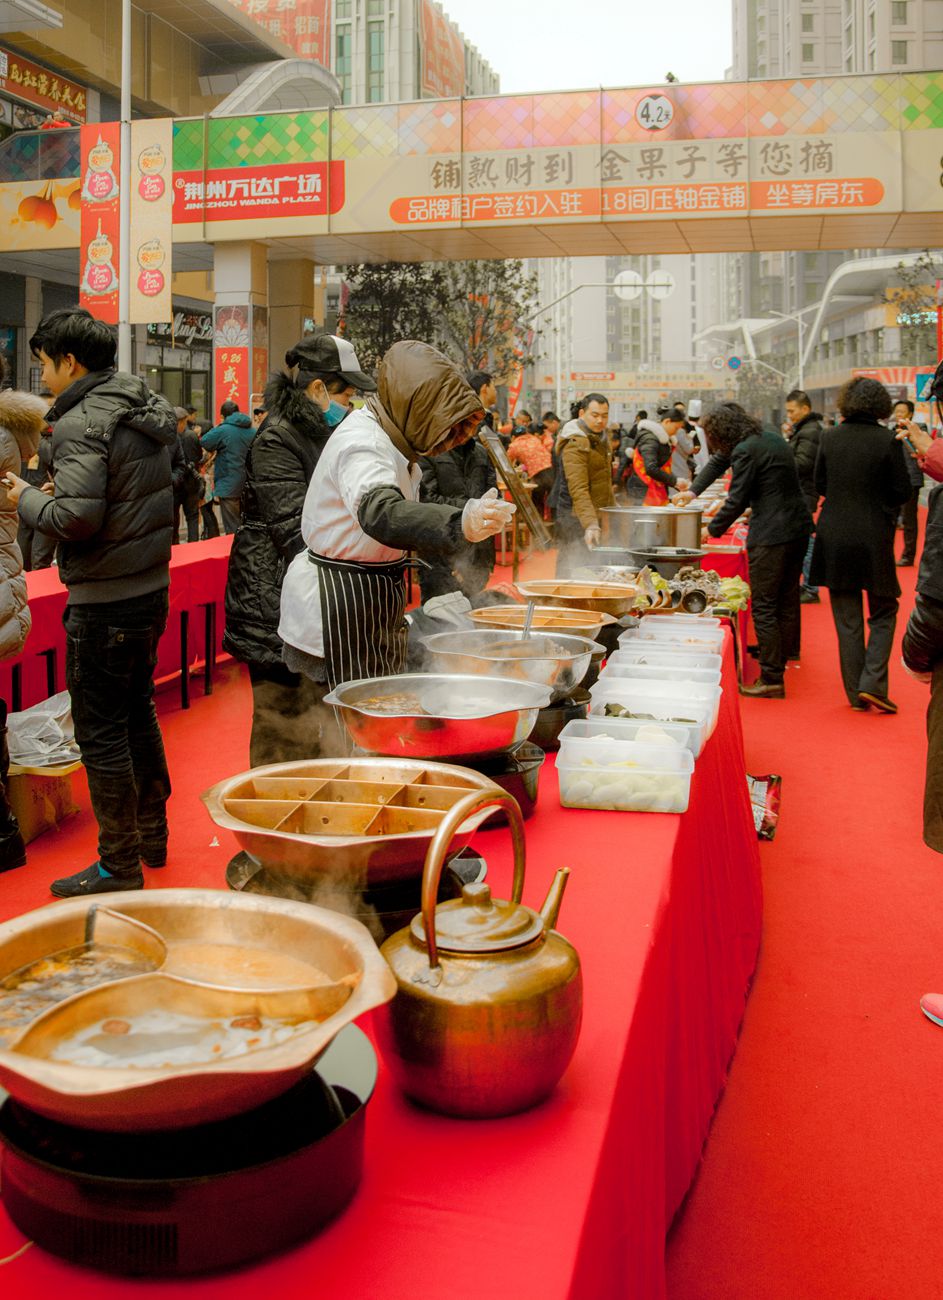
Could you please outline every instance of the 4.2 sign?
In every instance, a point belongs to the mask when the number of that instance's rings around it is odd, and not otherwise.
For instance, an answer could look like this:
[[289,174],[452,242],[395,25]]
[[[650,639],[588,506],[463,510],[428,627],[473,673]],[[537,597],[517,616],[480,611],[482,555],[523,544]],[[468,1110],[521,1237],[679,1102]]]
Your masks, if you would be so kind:
[[672,101],[665,94],[651,94],[643,97],[637,105],[635,115],[638,125],[647,130],[660,130],[666,128],[673,119],[674,109]]

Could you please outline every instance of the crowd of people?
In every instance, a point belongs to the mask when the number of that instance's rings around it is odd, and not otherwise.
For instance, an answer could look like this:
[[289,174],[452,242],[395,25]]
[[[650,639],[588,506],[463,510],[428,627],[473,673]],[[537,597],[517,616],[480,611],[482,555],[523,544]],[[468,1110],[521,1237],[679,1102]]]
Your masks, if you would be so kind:
[[[784,697],[787,663],[801,656],[801,605],[829,589],[842,685],[852,710],[894,714],[887,674],[900,598],[897,567],[916,562],[916,506],[925,475],[943,481],[943,448],[878,381],[851,379],[838,394],[839,425],[828,428],[801,389],[787,395],[785,428],[768,428],[734,401],[707,410],[670,401],[639,413],[630,430],[610,424],[606,394],[591,391],[576,401],[567,421],[548,411],[538,424],[522,410],[509,430],[497,420],[495,380],[483,370],[467,374],[434,348],[417,340],[394,343],[371,378],[348,340],[330,335],[303,338],[287,355],[251,416],[225,401],[217,424],[204,431],[190,409],[172,407],[138,378],[116,371],[114,334],[85,311],[51,312],[30,341],[50,399],[0,391],[0,447],[6,496],[0,515],[4,599],[0,607],[0,658],[18,654],[30,625],[22,569],[55,562],[66,588],[66,679],[99,833],[97,861],[51,885],[59,898],[134,889],[167,860],[169,775],[153,697],[157,644],[167,622],[170,550],[174,541],[231,533],[224,647],[247,668],[253,693],[250,765],[338,752],[342,740],[325,697],[339,682],[402,672],[409,661],[405,576],[410,553],[418,562],[423,618],[445,622],[484,600],[495,562],[495,537],[507,527],[516,506],[501,493],[519,473],[536,510],[553,525],[560,574],[590,564],[601,539],[602,511],[617,502],[685,505],[729,473],[727,497],[703,533],[716,538],[744,517],[760,678],[742,692],[762,699]],[[925,838],[943,853],[943,487],[932,493],[915,609],[904,640],[905,666],[931,686]],[[7,764],[4,705],[0,710],[0,871],[23,864],[26,853],[2,786]],[[507,451],[503,461],[474,435],[489,423]],[[905,550],[895,558],[895,530],[902,512]]]

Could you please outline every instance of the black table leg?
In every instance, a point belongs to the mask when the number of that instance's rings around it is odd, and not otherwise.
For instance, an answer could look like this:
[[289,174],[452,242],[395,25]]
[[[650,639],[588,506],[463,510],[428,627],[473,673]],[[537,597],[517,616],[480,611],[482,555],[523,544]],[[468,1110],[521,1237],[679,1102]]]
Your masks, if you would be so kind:
[[205,650],[204,677],[204,690],[206,695],[212,694],[213,688],[213,671],[215,667],[216,657],[216,601],[211,601],[204,605],[205,615],[204,628]]
[[47,696],[51,698],[57,693],[57,647],[50,647],[49,649],[39,652],[41,657],[46,658],[46,674]]
[[190,708],[189,684],[189,611],[183,610],[180,615],[180,625],[181,691],[181,708],[186,709]]
[[22,665],[18,663],[13,666],[12,671],[12,691],[11,712],[20,712],[22,708]]

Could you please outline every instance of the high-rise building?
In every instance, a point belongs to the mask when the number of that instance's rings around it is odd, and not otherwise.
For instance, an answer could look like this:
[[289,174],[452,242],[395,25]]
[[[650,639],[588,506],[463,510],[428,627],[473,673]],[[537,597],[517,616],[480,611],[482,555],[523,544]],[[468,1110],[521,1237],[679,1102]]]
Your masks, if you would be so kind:
[[397,102],[451,95],[487,95],[499,91],[499,77],[434,0],[334,0],[330,67],[341,84],[343,104]]
[[[943,0],[732,0],[733,63],[728,76],[735,81],[864,73],[922,71],[943,67]],[[795,313],[818,300],[831,273],[856,253],[844,251],[789,252],[726,255],[725,280],[738,291],[727,296],[728,318],[765,316],[775,312]]]

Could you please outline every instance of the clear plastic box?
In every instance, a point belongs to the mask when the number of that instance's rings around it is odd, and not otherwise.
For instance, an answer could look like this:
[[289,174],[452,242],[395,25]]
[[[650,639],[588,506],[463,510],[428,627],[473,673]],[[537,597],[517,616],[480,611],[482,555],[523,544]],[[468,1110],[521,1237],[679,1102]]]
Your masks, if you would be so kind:
[[621,645],[650,640],[683,648],[691,647],[719,654],[723,646],[725,633],[723,628],[702,628],[687,624],[670,625],[672,620],[645,619],[638,629],[625,633]]
[[690,750],[677,746],[641,743],[633,740],[578,736],[564,729],[556,765],[559,781],[560,803],[566,807],[648,812],[684,813],[688,805],[694,757]]
[[634,640],[620,645],[619,649],[608,656],[607,665],[635,663],[669,667],[707,668],[720,672],[722,668],[722,656],[694,648],[680,648],[670,644],[663,645],[659,642]]
[[614,662],[610,658],[600,676],[644,680],[663,680],[720,686],[720,670],[711,668],[694,668],[684,664],[678,665],[659,664],[653,665],[625,662]]
[[599,679],[590,690],[591,701],[590,712],[592,716],[605,715],[606,703],[619,704],[633,715],[660,721],[682,721],[698,728],[700,739],[696,754],[712,733],[716,723],[722,688],[663,681],[653,682],[610,677]]
[[[565,734],[572,744],[602,736],[625,741],[637,741],[648,745],[663,744],[669,747],[686,748],[694,755],[699,741],[699,728],[695,725],[648,720],[591,715],[584,719],[574,719],[567,723],[560,735],[561,740]],[[658,732],[659,736],[655,738],[652,733]]]

